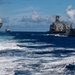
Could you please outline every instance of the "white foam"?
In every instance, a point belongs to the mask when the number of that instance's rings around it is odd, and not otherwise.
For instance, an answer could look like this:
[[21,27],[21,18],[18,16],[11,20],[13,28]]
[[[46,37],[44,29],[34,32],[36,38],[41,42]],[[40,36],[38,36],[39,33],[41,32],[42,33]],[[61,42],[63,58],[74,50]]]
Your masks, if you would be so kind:
[[31,46],[45,46],[48,45],[46,46],[50,45],[54,45],[52,44],[41,43],[35,42],[37,43],[32,43],[28,42],[30,43],[19,43],[19,45]]
[[23,49],[20,47],[16,45],[18,45],[17,41],[13,40],[3,40],[5,41],[0,41],[0,50],[5,50],[18,49]]
[[[61,65],[64,65],[65,63],[65,65],[75,62],[75,56],[68,57],[64,58],[48,57],[44,56],[45,57],[36,58],[32,57],[34,58],[23,57],[25,58],[21,57],[17,57],[16,56],[12,57],[0,57],[0,74],[3,75],[7,75],[5,74],[10,75],[14,75],[14,71],[17,70],[27,70],[31,71],[34,75],[39,75],[37,74],[41,75],[48,74],[52,72],[52,71],[56,72],[54,71],[59,72],[61,73],[64,69],[65,68]],[[30,66],[33,64],[40,64],[39,69],[38,67]],[[42,63],[43,62],[39,61],[42,60],[47,61]],[[41,70],[39,72],[36,70]],[[54,74],[56,74],[55,72]]]
[[[32,48],[34,49],[23,47],[19,47],[18,45],[33,46],[38,46],[36,47],[40,46],[53,45],[53,44],[40,43],[36,42],[38,43],[32,43],[28,42],[24,43],[18,43],[18,40],[9,39],[11,40],[6,39],[4,40],[5,39],[0,39],[0,51],[3,50],[10,50],[14,49],[16,50],[18,49],[23,50],[29,52],[31,52],[25,57],[26,56],[22,57],[14,56],[13,57],[7,56],[3,57],[5,56],[1,56],[0,59],[0,75],[14,75],[14,71],[17,70],[28,70],[32,72],[33,74],[34,75],[48,75],[52,73],[53,71],[53,74],[51,75],[54,75],[63,72],[63,71],[66,65],[74,62],[75,64],[75,56],[70,56],[61,58],[59,57],[55,57],[51,54],[47,53],[49,54],[36,54],[33,52],[44,52],[49,51],[49,52],[51,51],[58,50],[62,51],[60,50],[75,50],[75,48],[71,48],[55,47],[48,47],[44,49],[45,48],[41,49],[36,48],[38,49]],[[30,66],[33,64],[40,64],[41,67],[37,68],[38,67]],[[28,38],[27,42],[29,40]],[[65,66],[63,66],[64,64]],[[38,58],[35,58],[36,57]],[[42,61],[44,62],[41,62]]]
[[0,57],[0,75],[14,75],[14,71],[17,64],[14,62],[12,62],[18,59],[20,59],[20,56],[19,58],[17,57]]

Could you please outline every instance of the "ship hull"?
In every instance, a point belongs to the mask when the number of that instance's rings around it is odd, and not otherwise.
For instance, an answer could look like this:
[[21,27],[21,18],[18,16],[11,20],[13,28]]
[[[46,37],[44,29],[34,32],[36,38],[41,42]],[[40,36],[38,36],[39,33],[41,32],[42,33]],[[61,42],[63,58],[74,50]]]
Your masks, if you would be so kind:
[[66,32],[59,31],[57,32],[53,31],[49,31],[46,33],[53,35],[51,34],[55,35],[53,34],[57,35],[56,34],[67,36],[75,37],[75,29],[68,29],[70,30],[66,30]]

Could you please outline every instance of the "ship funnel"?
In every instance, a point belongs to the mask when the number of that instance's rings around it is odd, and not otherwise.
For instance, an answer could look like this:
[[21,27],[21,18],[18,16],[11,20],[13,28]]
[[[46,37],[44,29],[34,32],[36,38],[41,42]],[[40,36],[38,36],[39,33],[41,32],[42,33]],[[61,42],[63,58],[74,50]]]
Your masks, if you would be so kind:
[[60,20],[60,16],[57,15],[55,19],[56,22],[59,22]]
[[2,19],[0,19],[0,27],[1,29],[3,22],[2,24]]

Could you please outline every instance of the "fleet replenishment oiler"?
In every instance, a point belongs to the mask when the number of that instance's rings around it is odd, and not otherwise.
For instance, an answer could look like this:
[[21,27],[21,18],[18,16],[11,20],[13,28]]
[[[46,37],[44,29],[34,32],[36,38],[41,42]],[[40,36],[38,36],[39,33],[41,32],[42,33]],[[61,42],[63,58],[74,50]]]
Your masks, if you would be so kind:
[[71,22],[68,22],[60,21],[60,16],[56,16],[55,21],[56,22],[53,22],[50,26],[50,30],[47,32],[52,35],[52,34],[55,35],[55,34],[67,36],[75,36],[75,29],[73,27]]

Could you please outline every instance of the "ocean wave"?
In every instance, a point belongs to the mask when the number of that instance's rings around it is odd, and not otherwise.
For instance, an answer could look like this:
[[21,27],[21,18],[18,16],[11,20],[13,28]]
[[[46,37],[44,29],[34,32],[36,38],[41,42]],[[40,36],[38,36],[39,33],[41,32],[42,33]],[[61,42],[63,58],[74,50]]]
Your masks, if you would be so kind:
[[75,45],[74,47],[75,43],[75,38],[67,37],[52,36],[44,34],[39,35],[41,34],[31,33],[25,33],[19,32],[21,33],[17,32],[18,33],[14,32],[15,33],[11,32],[13,33],[4,34],[0,36],[0,75],[68,75],[68,74],[70,75],[75,74]]

